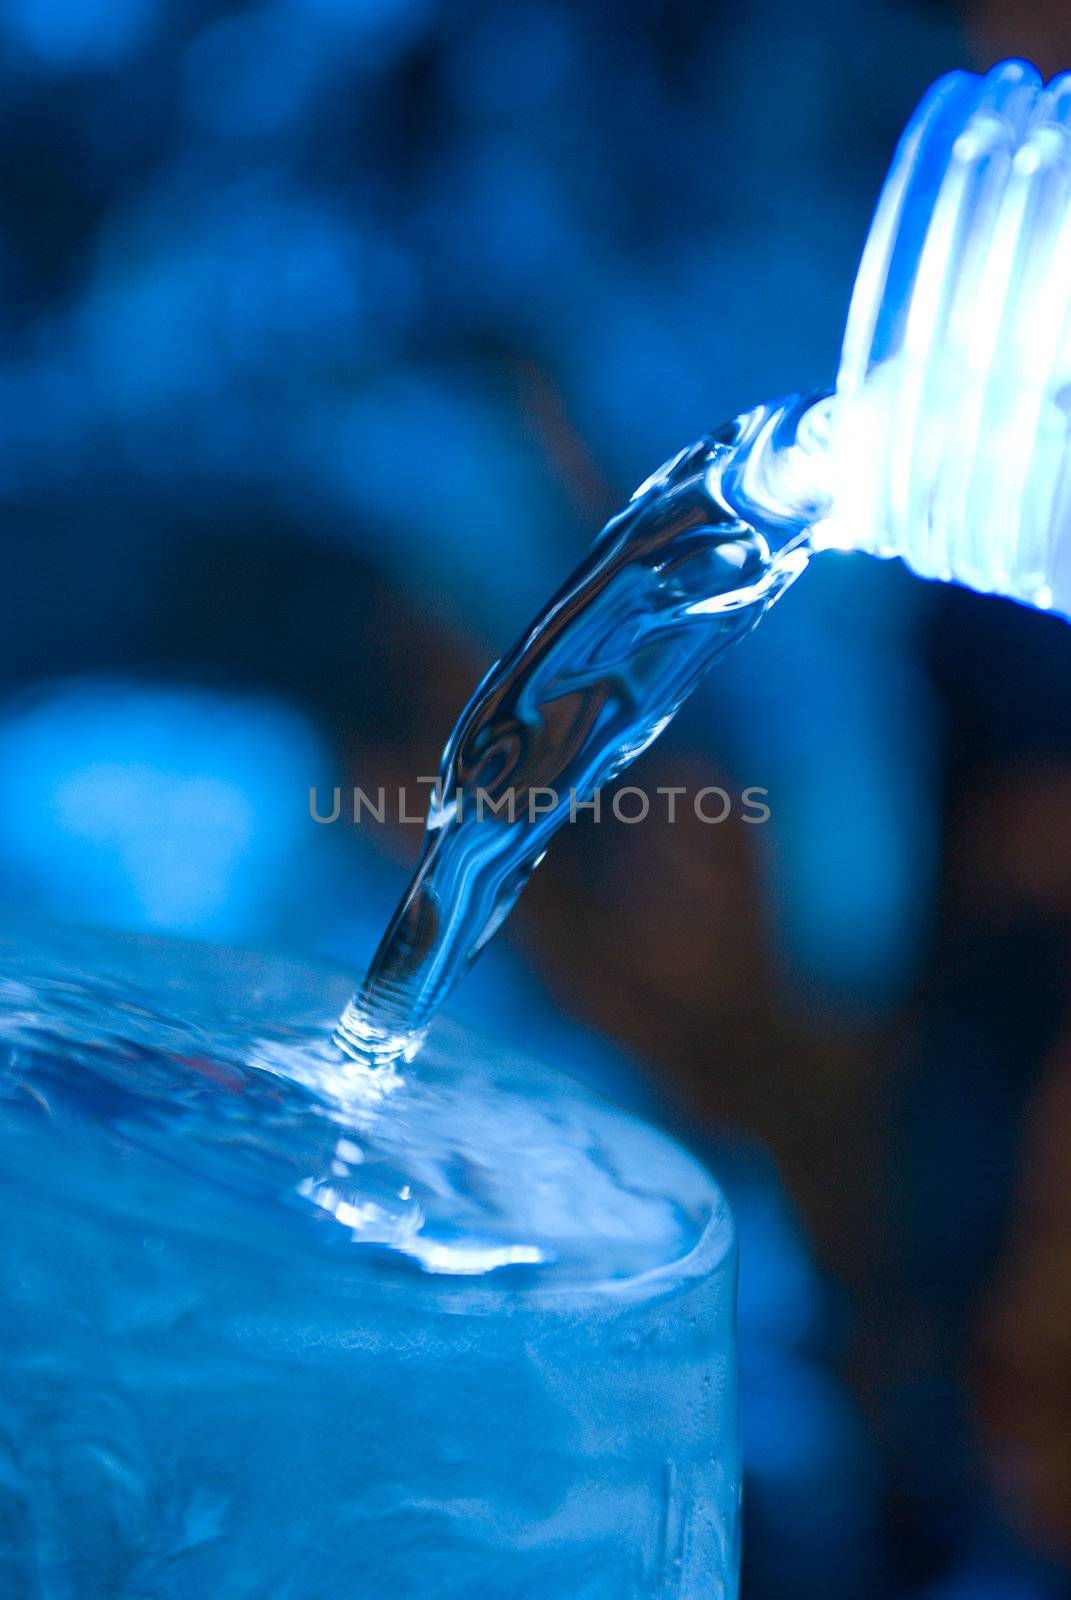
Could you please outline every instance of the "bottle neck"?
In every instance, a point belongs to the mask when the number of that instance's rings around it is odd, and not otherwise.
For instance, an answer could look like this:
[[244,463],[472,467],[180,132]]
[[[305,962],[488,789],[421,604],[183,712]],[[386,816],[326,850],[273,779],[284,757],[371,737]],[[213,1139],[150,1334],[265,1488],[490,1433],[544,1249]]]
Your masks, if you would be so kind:
[[[961,527],[953,538],[947,523],[953,509],[944,493],[897,496],[889,491],[890,458],[896,447],[888,405],[878,378],[869,394],[811,393],[760,406],[739,418],[724,435],[734,447],[720,474],[719,497],[738,515],[764,532],[774,552],[859,551],[885,558],[898,556],[919,576],[962,585],[1071,617],[1071,541],[1050,540],[1044,553],[1026,537],[1025,521],[1010,514],[995,527],[989,518]],[[939,490],[960,480],[955,431],[946,429],[931,441],[934,457],[914,463],[915,477],[927,471]],[[1062,474],[1063,489],[1046,508],[1051,518],[1061,503],[1071,503],[1071,474]],[[1001,462],[1002,443],[998,437],[993,447],[993,474],[1012,470]],[[1050,448],[1068,454],[1067,427]]]
[[1065,74],[1046,87],[1032,66],[1010,60],[982,77],[957,71],[933,85],[901,140],[873,219],[854,287],[839,366],[831,472],[837,541],[845,547],[901,557],[917,573],[1071,615],[1071,407],[1071,301],[1067,265],[1071,248],[1071,77]]

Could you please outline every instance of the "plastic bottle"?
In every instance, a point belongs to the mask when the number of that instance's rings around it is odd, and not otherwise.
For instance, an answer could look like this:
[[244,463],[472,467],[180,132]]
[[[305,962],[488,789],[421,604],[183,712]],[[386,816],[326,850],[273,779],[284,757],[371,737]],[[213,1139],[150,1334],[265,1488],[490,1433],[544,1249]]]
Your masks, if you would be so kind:
[[1034,67],[1008,60],[983,76],[954,71],[934,84],[900,140],[871,225],[852,295],[833,404],[821,416],[827,435],[829,501],[811,542],[900,556],[915,572],[1071,614],[1071,72],[1044,84]]

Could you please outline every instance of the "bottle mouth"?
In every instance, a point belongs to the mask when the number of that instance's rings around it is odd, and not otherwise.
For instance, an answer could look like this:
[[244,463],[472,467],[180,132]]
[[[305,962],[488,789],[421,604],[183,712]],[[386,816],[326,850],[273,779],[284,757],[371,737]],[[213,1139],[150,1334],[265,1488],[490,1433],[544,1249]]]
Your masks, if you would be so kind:
[[774,550],[782,550],[810,537],[816,527],[823,526],[830,512],[830,441],[835,397],[825,391],[791,395],[756,408],[736,419],[732,456],[719,466],[713,491],[741,518],[760,527]]
[[983,76],[952,72],[931,88],[901,139],[872,222],[854,288],[841,355],[832,440],[832,514],[823,542],[903,558],[917,573],[1071,612],[1071,490],[1071,72],[1045,86],[1033,66],[1009,60]]

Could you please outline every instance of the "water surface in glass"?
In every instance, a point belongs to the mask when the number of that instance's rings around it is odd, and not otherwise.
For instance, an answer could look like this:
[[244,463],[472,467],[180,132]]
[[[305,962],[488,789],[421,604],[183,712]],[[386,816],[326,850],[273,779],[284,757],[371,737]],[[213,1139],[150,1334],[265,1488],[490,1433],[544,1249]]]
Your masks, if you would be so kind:
[[433,1026],[416,1076],[359,1068],[325,1040],[348,981],[322,971],[205,947],[66,931],[19,934],[0,942],[0,1364],[0,1579],[9,1600],[204,1600],[324,1600],[324,1596],[605,1600],[734,1596],[738,1490],[733,1309],[735,1253],[730,1217],[712,1180],[673,1143],[554,1072],[500,1052],[445,1020]]

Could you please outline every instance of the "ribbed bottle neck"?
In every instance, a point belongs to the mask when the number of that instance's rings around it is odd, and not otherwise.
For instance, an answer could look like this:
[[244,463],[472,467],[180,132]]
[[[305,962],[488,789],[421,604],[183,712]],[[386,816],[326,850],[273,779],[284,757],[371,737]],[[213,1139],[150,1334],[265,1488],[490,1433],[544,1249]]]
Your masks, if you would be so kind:
[[915,571],[1071,614],[1071,74],[1043,86],[1037,73],[1024,63],[1008,61],[983,78],[955,72],[932,88],[902,139],[878,206],[858,273],[843,348],[831,434],[829,543],[902,557]]

